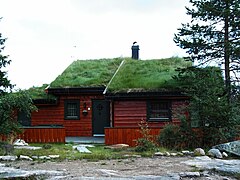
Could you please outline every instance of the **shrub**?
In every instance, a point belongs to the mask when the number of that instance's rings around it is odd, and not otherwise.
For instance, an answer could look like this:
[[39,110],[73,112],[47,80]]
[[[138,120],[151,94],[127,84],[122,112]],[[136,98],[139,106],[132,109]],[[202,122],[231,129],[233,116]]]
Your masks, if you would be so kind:
[[139,125],[140,128],[140,132],[142,136],[142,138],[138,138],[136,141],[136,146],[135,151],[139,152],[150,151],[155,149],[156,147],[156,145],[153,140],[153,136],[150,133],[150,128],[149,130],[148,125],[146,121],[142,120]]

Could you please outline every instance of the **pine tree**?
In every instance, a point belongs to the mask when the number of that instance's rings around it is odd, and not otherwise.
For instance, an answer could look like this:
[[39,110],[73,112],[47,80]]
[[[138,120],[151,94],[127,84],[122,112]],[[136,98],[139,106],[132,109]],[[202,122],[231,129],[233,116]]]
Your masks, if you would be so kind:
[[182,48],[187,50],[186,51],[189,55],[190,60],[194,62],[198,62],[199,65],[207,65],[214,62],[218,65],[222,66],[224,71],[226,92],[228,95],[228,99],[230,99],[231,88],[231,82],[240,80],[238,72],[240,71],[240,0],[190,0],[192,7],[190,8],[186,8],[187,14],[191,16],[191,23],[182,24],[182,27],[178,29],[178,33],[175,35],[174,40],[177,45]]
[[[6,38],[3,38],[1,32],[0,35],[0,95],[5,92],[8,88],[12,89],[13,85],[11,84],[9,79],[7,77],[7,72],[3,69],[7,67],[6,66],[10,64],[11,60],[8,60],[8,56],[2,54],[5,47],[4,44],[6,40]],[[0,19],[1,21],[1,17]]]

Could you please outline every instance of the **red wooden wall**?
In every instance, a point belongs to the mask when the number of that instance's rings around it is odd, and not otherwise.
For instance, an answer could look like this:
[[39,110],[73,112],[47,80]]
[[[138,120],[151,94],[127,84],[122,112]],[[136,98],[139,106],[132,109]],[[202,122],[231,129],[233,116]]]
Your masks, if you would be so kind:
[[[135,127],[135,128],[139,127],[139,123],[143,120],[146,121],[147,115],[147,102],[146,100],[136,101],[132,101],[128,100],[130,101],[115,101],[114,104],[114,122],[113,127]],[[186,101],[182,100],[172,100],[172,119],[171,123],[178,124],[181,122],[178,118],[180,112],[178,112],[181,107],[181,111],[184,112],[185,115],[185,110],[182,108],[186,106]],[[156,128],[162,128],[163,126],[171,122],[148,122],[149,127]]]
[[[115,128],[105,128],[105,143],[106,145],[121,144],[127,144],[131,146],[136,146],[136,141],[137,139],[142,137],[142,135],[140,131],[140,128],[123,128],[117,127]],[[150,133],[153,137],[153,138],[159,135],[161,129],[159,128],[151,128]]]
[[[58,105],[38,106],[38,110],[37,112],[33,112],[31,118],[31,125],[33,126],[46,125],[50,125],[55,124],[64,126],[66,131],[66,136],[92,136],[92,99],[102,99],[103,97],[104,96],[94,95],[80,95],[76,96],[61,96],[58,101]],[[80,120],[65,120],[64,117],[64,100],[69,100],[71,99],[75,99],[80,100]],[[88,110],[88,115],[86,116],[83,115],[82,112],[84,108],[83,105],[85,102],[87,106],[86,109],[90,108],[90,110]]]

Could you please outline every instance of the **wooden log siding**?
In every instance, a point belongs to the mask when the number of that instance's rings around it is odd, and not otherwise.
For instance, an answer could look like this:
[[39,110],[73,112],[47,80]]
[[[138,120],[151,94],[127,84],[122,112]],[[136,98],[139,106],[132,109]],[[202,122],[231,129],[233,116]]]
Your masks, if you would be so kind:
[[[33,112],[31,117],[32,121],[31,124],[32,126],[47,125],[61,125],[65,127],[66,131],[66,136],[92,136],[92,99],[101,99],[104,97],[101,95],[77,95],[73,96],[62,96],[60,97],[57,105],[55,106],[41,106],[37,107],[39,108],[38,112]],[[80,120],[65,120],[64,117],[64,100],[70,100],[72,99],[79,100],[80,102]],[[87,116],[83,116],[82,112],[84,108],[84,103],[86,103],[86,108],[89,108]]]
[[[122,128],[118,127],[120,128],[105,128],[105,143],[106,145],[121,144],[128,144],[128,145],[133,147],[136,146],[136,141],[137,139],[142,137],[142,135],[140,131],[140,128]],[[151,128],[150,130],[150,134],[152,135],[154,139],[160,134],[161,129],[159,128]]]
[[65,128],[59,127],[61,128],[55,128],[37,127],[31,127],[33,128],[29,128],[23,129],[23,133],[18,136],[18,138],[23,139],[25,142],[30,143],[65,143]]
[[[127,127],[138,128],[139,124],[142,120],[145,121],[147,120],[147,102],[148,101],[145,100],[141,101],[115,101],[114,104],[114,120],[113,127]],[[180,113],[181,114],[187,115],[187,114],[183,108],[184,107],[186,106],[186,101],[180,100],[172,100],[172,119],[171,123],[177,124],[179,125],[180,121],[178,118]],[[171,122],[168,121],[164,122],[148,122],[149,127],[154,128],[163,128],[165,125],[170,123]],[[183,109],[183,113],[178,112],[182,109]]]

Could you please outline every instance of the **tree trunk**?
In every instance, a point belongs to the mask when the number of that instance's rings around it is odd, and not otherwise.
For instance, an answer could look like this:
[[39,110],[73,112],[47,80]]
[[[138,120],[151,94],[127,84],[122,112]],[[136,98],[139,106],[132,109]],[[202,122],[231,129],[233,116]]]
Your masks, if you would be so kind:
[[229,10],[230,12],[229,4],[229,0],[226,0],[226,10],[224,14],[224,53],[225,69],[225,82],[227,94],[228,100],[229,103],[230,101],[230,100],[231,94],[230,96],[231,90],[230,73],[229,62],[230,64],[230,56],[229,33],[229,17],[230,15]]

